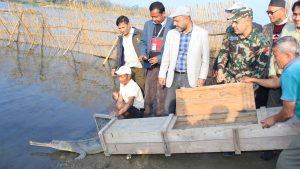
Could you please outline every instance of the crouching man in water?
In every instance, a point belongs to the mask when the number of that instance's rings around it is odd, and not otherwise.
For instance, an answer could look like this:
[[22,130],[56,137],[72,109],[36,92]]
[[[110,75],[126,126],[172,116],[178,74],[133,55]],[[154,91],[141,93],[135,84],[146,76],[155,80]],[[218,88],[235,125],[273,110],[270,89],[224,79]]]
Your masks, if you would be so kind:
[[143,95],[140,88],[136,82],[135,81],[131,79],[131,72],[132,74],[130,67],[126,66],[121,66],[115,73],[117,74],[120,84],[120,91],[118,92],[114,92],[113,95],[113,99],[116,100],[116,111],[112,112],[112,115],[116,116],[119,118],[143,118],[144,100]]
[[[280,76],[280,81],[282,89],[282,94],[281,99],[283,102],[283,106],[281,111],[277,114],[267,118],[261,121],[262,127],[264,128],[268,128],[272,126],[276,123],[286,121],[291,118],[296,114],[297,117],[300,118],[300,58],[298,57],[299,53],[299,45],[296,39],[290,36],[286,36],[281,38],[273,44],[272,50],[274,54],[275,58],[277,64],[280,69],[284,69],[281,78]],[[276,169],[300,169],[300,134],[298,134],[286,149],[282,151],[279,157],[277,162]]]

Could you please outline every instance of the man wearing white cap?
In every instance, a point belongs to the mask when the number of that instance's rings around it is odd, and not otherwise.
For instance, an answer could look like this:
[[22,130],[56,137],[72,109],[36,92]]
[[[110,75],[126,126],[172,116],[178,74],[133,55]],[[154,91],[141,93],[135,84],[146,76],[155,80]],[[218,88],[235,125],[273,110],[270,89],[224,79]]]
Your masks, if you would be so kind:
[[176,97],[175,93],[176,89],[183,87],[189,87],[204,86],[206,77],[207,77],[209,64],[209,49],[208,32],[205,30],[195,25],[192,21],[190,15],[190,10],[186,7],[179,7],[170,15],[173,19],[176,29],[171,30],[168,32],[165,44],[165,48],[162,59],[159,75],[159,82],[161,87],[166,86],[167,88],[167,93],[165,103],[165,114],[175,113],[175,109],[176,107],[175,103]]
[[142,109],[144,108],[144,100],[143,95],[140,88],[136,82],[131,79],[131,72],[132,74],[130,67],[126,66],[122,66],[115,72],[118,76],[118,78],[120,82],[120,89],[119,93],[114,92],[113,94],[113,98],[117,101],[116,104],[116,111],[112,112],[112,114],[120,118],[139,118],[143,117]]

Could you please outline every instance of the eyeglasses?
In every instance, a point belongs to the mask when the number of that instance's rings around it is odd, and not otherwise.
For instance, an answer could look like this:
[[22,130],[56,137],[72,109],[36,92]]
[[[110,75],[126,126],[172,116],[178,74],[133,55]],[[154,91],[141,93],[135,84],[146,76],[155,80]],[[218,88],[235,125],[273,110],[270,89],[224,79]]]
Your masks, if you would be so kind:
[[280,8],[274,11],[267,11],[265,12],[269,15],[272,15],[278,11],[282,9],[283,8]]

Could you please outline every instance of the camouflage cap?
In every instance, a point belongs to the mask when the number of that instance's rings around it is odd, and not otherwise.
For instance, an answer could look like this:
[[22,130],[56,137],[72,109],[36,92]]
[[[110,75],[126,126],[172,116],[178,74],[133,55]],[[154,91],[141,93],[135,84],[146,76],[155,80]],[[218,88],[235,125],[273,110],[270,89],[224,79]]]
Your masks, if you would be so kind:
[[227,20],[236,21],[242,18],[248,17],[253,18],[253,12],[251,8],[243,7],[244,8],[237,9],[232,12],[232,16],[228,18],[227,19]]

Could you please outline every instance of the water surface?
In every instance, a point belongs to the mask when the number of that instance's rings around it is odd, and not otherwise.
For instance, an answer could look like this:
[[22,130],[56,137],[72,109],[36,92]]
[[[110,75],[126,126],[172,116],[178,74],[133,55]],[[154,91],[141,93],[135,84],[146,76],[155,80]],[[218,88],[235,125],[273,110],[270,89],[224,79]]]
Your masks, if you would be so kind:
[[[102,59],[92,56],[68,53],[65,57],[59,54],[55,55],[57,49],[45,49],[41,50],[39,46],[32,51],[28,51],[25,47],[19,47],[19,52],[14,45],[14,48],[0,47],[0,144],[0,168],[6,169],[11,168],[19,169],[48,168],[57,168],[61,160],[53,160],[43,153],[51,153],[56,151],[48,148],[29,146],[29,140],[43,141],[47,142],[53,139],[64,140],[74,140],[87,138],[96,136],[96,128],[93,118],[93,113],[101,113],[106,114],[112,110],[113,106],[113,102],[111,98],[111,90],[115,87],[115,82],[108,76],[109,68],[102,66]],[[56,154],[57,157],[71,154],[62,152]]]

